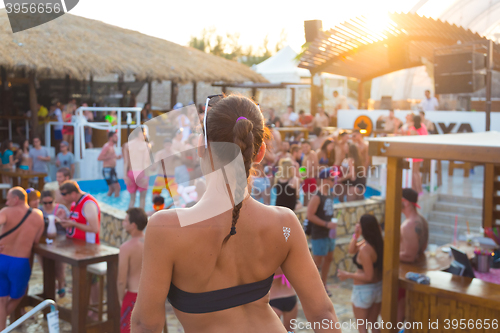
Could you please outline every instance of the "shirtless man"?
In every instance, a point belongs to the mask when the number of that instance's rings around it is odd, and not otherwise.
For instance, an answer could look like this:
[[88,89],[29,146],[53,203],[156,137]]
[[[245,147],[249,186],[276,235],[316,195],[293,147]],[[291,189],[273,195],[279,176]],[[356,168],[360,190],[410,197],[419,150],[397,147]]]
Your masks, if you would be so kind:
[[329,121],[330,121],[328,116],[325,112],[323,108],[322,104],[318,104],[317,107],[317,112],[312,122],[312,127],[315,128],[319,128],[328,127],[329,125]]
[[401,120],[395,117],[394,110],[391,109],[388,116],[381,116],[377,119],[377,123],[379,121],[383,121],[384,123],[384,128],[382,128],[386,131],[395,133],[399,128],[402,124]]
[[[128,142],[124,144],[122,149],[124,166],[124,179],[127,189],[130,194],[129,208],[134,207],[136,199],[136,193],[139,192],[140,196],[140,207],[145,210],[145,202],[149,179],[146,169],[151,165],[150,154],[150,147],[149,143],[145,141],[145,127],[141,130],[135,130],[130,134]],[[129,154],[131,150],[133,154]]]
[[[410,188],[406,188],[402,190],[402,212],[405,216],[405,221],[401,224],[400,247],[399,257],[401,262],[412,263],[425,259],[424,252],[427,248],[429,233],[428,223],[424,217],[417,212],[417,208],[421,208],[418,204],[418,193],[414,190]],[[400,289],[398,297],[398,322],[402,322],[404,320],[405,308],[405,289]]]
[[302,160],[302,167],[306,168],[306,176],[302,185],[302,188],[304,192],[304,206],[308,205],[309,201],[315,193],[317,188],[316,178],[318,170],[317,169],[319,165],[318,159],[317,155],[315,151],[311,149],[311,145],[308,141],[304,141],[301,146],[304,156]]
[[118,295],[121,307],[121,321],[120,323],[121,333],[130,333],[130,319],[133,308],[137,298],[137,292],[139,288],[139,284],[141,272],[143,251],[144,247],[144,235],[143,231],[146,226],[148,220],[148,216],[142,208],[128,208],[126,216],[122,223],[123,228],[127,233],[131,235],[131,239],[124,243],[120,247],[117,287],[118,289]]
[[[7,315],[10,315],[20,302],[27,289],[31,273],[30,259],[32,255],[32,248],[40,239],[44,230],[44,224],[42,212],[37,209],[30,210],[27,201],[27,193],[20,187],[14,187],[7,193],[7,207],[0,210],[0,225],[1,235],[5,235],[0,241],[0,249],[2,249],[0,256],[0,332],[6,328]],[[12,230],[25,218],[24,223],[11,233],[6,235],[11,230]]]
[[358,129],[356,129],[352,131],[352,135],[351,135],[353,143],[357,146],[360,158],[361,158],[362,165],[364,168],[364,172],[366,176],[368,174],[368,170],[370,163],[370,159],[368,151],[368,144],[369,143],[364,140],[363,136]]
[[107,196],[111,196],[114,191],[115,197],[118,197],[120,192],[120,186],[118,182],[118,179],[115,168],[116,166],[116,160],[120,159],[121,155],[117,156],[114,147],[118,140],[116,132],[108,132],[108,141],[103,147],[98,157],[98,161],[103,161],[103,175],[108,185],[109,189]]
[[337,143],[335,146],[335,161],[334,166],[338,166],[342,165],[342,162],[345,158],[346,157],[344,149],[345,145],[349,138],[349,136],[347,132],[340,132],[338,136]]

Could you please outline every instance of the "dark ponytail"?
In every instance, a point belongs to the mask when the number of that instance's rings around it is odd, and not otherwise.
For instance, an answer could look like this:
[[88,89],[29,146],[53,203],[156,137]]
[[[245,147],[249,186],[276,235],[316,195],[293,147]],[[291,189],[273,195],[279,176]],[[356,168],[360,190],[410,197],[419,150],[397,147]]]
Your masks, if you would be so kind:
[[[210,142],[228,142],[236,144],[241,150],[247,180],[250,175],[254,158],[268,133],[265,130],[264,123],[264,119],[260,110],[254,102],[248,98],[241,96],[232,95],[220,100],[207,114],[207,137]],[[223,245],[228,241],[230,237],[236,234],[236,226],[242,206],[243,200],[233,207],[232,217],[231,230],[224,240]],[[234,198],[242,198],[247,184],[245,183],[236,182]]]

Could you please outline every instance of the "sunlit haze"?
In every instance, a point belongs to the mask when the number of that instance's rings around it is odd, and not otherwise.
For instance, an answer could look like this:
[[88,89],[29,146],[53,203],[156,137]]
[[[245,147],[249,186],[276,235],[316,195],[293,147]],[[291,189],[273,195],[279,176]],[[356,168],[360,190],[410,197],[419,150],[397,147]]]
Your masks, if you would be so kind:
[[[313,0],[306,2],[292,2],[255,0],[251,2],[237,2],[225,0],[201,1],[170,1],[146,0],[140,1],[120,0],[81,0],[78,4],[70,13],[88,18],[102,21],[107,23],[171,41],[186,46],[191,36],[199,36],[204,28],[215,27],[218,34],[235,33],[240,34],[240,44],[245,47],[251,45],[255,48],[261,47],[265,35],[269,35],[269,45],[272,51],[279,38],[282,30],[286,33],[288,44],[298,52],[305,41],[303,24],[304,20],[318,19],[323,21],[323,28],[328,29],[341,22],[356,16],[365,15],[382,16],[388,12],[408,12],[419,0],[385,0],[323,1]],[[0,7],[5,7],[1,2]]]

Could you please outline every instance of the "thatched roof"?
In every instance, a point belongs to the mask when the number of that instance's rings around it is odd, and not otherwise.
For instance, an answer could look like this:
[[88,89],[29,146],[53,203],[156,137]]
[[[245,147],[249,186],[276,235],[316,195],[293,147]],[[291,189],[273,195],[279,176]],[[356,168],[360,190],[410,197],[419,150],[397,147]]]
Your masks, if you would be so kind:
[[64,15],[48,23],[20,32],[13,34],[5,9],[0,9],[0,65],[12,70],[36,71],[38,77],[63,77],[67,74],[76,79],[86,79],[90,73],[95,76],[113,73],[129,75],[135,75],[140,81],[147,78],[179,82],[196,81],[213,82],[217,81],[236,82],[252,81],[257,82],[268,82],[265,78],[253,71],[245,65],[164,40],[97,21],[69,14]]

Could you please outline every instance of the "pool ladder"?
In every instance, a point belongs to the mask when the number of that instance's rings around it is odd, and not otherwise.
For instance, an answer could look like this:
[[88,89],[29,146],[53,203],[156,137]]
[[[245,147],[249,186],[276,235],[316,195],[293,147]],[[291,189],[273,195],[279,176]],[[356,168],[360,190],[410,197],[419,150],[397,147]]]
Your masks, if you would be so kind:
[[49,300],[45,300],[39,304],[20,318],[10,325],[7,328],[0,332],[1,333],[7,333],[12,331],[19,326],[28,319],[38,312],[49,306],[51,307],[51,312],[53,312],[57,310],[57,305],[53,300],[47,299]]

